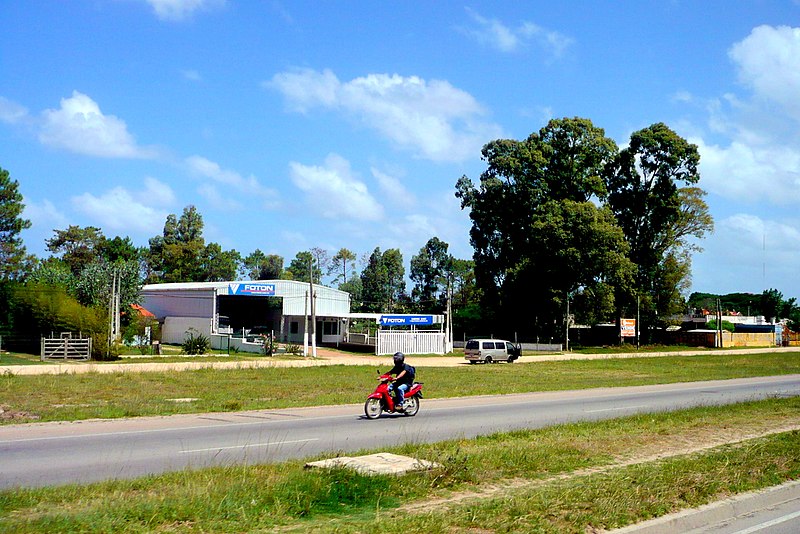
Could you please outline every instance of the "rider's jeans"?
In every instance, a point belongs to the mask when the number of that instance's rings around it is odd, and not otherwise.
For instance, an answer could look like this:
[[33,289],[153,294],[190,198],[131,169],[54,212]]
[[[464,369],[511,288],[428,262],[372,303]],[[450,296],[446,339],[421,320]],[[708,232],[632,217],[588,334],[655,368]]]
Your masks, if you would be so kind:
[[403,404],[406,391],[409,389],[409,384],[401,384],[394,387],[397,397],[397,405],[399,406]]

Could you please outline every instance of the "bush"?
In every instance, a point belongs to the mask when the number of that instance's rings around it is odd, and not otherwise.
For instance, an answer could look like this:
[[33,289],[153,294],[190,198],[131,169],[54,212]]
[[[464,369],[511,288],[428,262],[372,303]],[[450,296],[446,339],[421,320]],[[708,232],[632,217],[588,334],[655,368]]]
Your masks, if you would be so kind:
[[191,328],[185,332],[185,338],[182,347],[183,353],[190,355],[206,354],[210,348],[210,340],[206,337],[195,330],[195,329]]
[[35,353],[39,352],[39,337],[62,332],[79,333],[93,337],[93,358],[101,357],[106,353],[108,329],[107,309],[83,306],[62,288],[38,284],[27,284],[14,286],[10,305],[11,331],[20,339],[29,340],[27,345],[13,348],[21,351]]

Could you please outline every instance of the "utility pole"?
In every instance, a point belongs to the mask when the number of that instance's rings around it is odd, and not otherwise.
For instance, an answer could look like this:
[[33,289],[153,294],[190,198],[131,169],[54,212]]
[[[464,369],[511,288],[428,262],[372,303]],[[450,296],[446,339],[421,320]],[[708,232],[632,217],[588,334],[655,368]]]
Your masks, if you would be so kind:
[[312,358],[317,358],[316,335],[316,325],[315,302],[316,295],[314,294],[313,283],[313,254],[312,254],[309,265],[309,272],[310,276],[309,280],[310,288],[310,298],[311,320],[310,330],[311,336]]
[[569,336],[570,316],[569,312],[570,298],[569,292],[567,292],[566,313],[566,321],[565,349],[568,353],[569,349]]
[[309,319],[308,315],[309,299],[309,293],[310,292],[306,291],[304,301],[304,323],[303,346],[303,356],[307,358],[308,352],[308,343],[309,339],[308,335],[309,331]]
[[112,345],[117,342],[119,338],[120,322],[120,274],[117,267],[112,270],[111,283],[111,289],[109,301],[109,329],[107,353],[107,357],[110,357]]
[[717,328],[719,340],[719,347],[723,349],[722,318],[723,316],[721,306],[721,299],[717,299]]

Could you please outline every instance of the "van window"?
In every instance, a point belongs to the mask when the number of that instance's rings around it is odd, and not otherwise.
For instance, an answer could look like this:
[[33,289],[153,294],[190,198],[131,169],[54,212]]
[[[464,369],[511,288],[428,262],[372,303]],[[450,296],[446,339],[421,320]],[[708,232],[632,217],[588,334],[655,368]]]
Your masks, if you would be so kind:
[[511,353],[514,351],[514,346],[510,343],[506,343],[506,348],[510,354]]
[[495,349],[501,349],[501,350],[505,349],[505,344],[502,342],[495,342]]
[[468,340],[465,347],[467,349],[478,349],[479,347],[479,342],[475,340]]
[[493,349],[494,347],[494,343],[492,342],[483,342],[482,344],[482,348],[485,349]]

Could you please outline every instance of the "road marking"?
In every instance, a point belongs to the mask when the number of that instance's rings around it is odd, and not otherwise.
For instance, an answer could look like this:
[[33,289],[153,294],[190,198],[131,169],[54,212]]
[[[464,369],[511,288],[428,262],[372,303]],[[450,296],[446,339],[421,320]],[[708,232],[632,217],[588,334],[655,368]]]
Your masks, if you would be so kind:
[[180,453],[193,453],[198,452],[219,451],[231,449],[239,449],[251,447],[266,447],[275,445],[279,445],[295,443],[301,443],[314,441],[318,441],[318,438],[311,438],[309,439],[280,441],[253,444],[249,444],[233,446],[205,448],[201,449],[187,450],[180,451]]
[[798,511],[770,521],[765,522],[743,530],[737,531],[733,534],[751,534],[785,522],[800,517],[800,511]]
[[646,405],[639,405],[637,406],[630,406],[613,408],[601,409],[589,410],[585,410],[585,413],[596,413],[603,412],[618,411],[634,409],[645,408],[650,408]]

